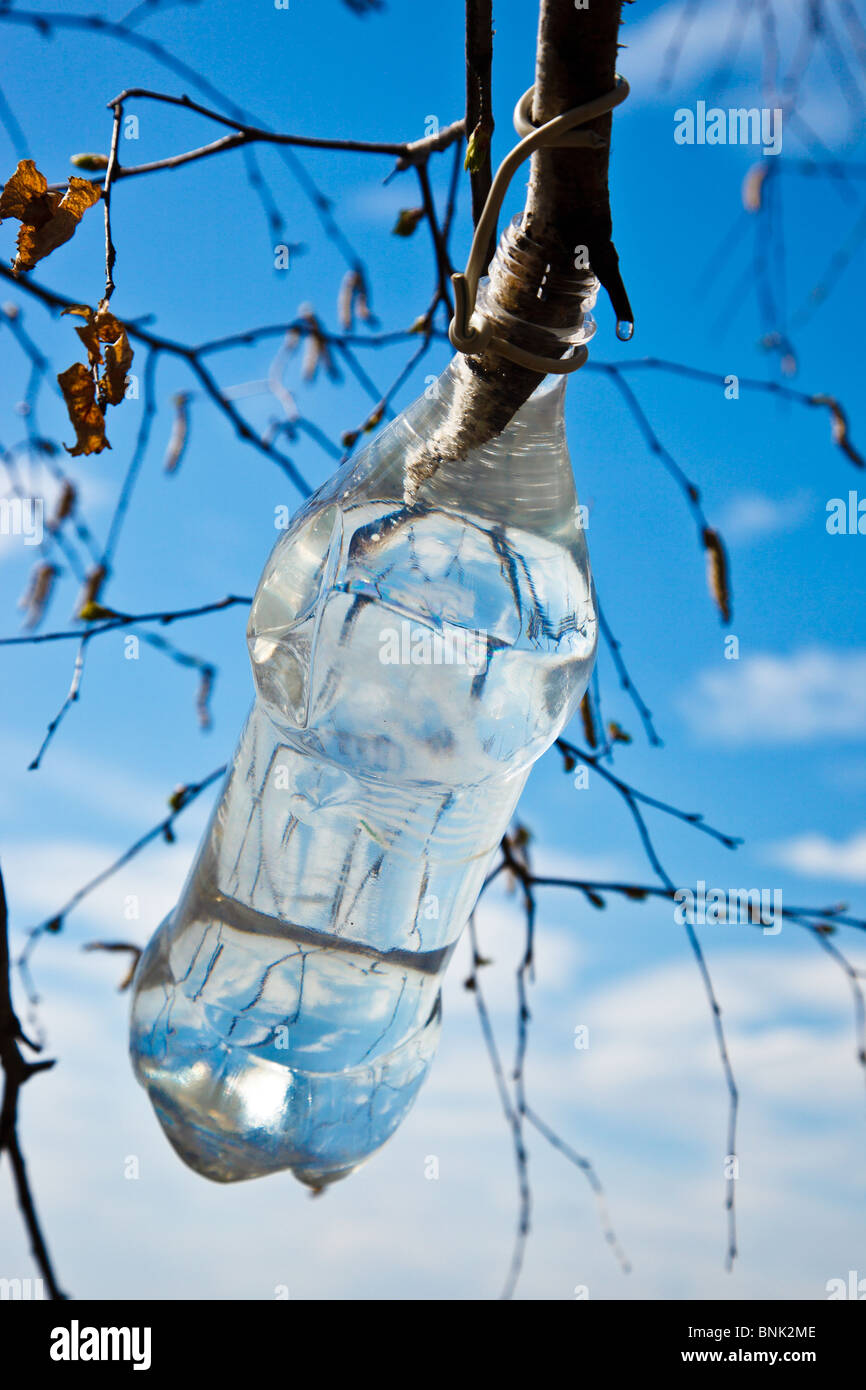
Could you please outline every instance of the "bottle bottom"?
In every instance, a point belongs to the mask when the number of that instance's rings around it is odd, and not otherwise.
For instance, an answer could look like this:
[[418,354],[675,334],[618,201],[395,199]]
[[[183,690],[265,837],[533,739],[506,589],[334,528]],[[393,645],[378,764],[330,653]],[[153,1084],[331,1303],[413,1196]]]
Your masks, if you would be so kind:
[[232,1042],[212,1026],[201,1003],[189,997],[166,969],[165,940],[159,932],[142,958],[136,980],[131,1032],[131,1054],[136,1076],[147,1091],[163,1131],[180,1158],[197,1173],[217,1182],[236,1182],[286,1170],[315,1190],[350,1174],[387,1141],[408,1112],[430,1068],[441,1030],[441,1007],[438,995],[425,1023],[395,1048],[358,1066],[335,1072],[305,1070],[280,1063],[251,1047]]

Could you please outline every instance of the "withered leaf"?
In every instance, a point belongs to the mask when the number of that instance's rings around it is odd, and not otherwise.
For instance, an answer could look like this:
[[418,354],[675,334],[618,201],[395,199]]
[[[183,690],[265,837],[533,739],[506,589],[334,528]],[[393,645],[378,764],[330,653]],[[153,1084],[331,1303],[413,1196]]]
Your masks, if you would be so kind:
[[84,213],[101,198],[100,184],[74,176],[70,178],[65,192],[48,191],[47,180],[32,160],[19,161],[17,168],[0,195],[0,221],[12,216],[21,222],[17,243],[17,254],[12,267],[15,274],[31,270],[38,262],[72,237]]
[[134,354],[125,329],[121,324],[118,339],[106,343],[104,354],[105,362],[105,371],[100,381],[100,387],[106,402],[112,405],[118,405],[124,399],[129,371]]
[[102,364],[101,349],[98,334],[93,321],[95,317],[94,312],[88,305],[69,305],[61,310],[61,316],[68,314],[83,317],[86,321],[85,327],[77,327],[76,331],[87,351],[89,363],[91,367]]
[[118,405],[124,398],[128,373],[134,354],[124,326],[103,304],[94,312],[88,305],[71,305],[62,310],[62,314],[71,314],[83,317],[86,321],[84,326],[75,329],[87,351],[89,364],[93,370],[104,364],[106,370],[97,382],[97,392],[100,405]]
[[76,442],[73,447],[64,446],[72,456],[93,454],[111,447],[105,436],[105,422],[103,412],[96,400],[96,386],[91,373],[83,363],[76,362],[63,373],[58,374],[57,380],[61,388],[70,418],[76,432]]
[[632,743],[632,737],[615,721],[608,722],[608,731],[609,737],[612,742],[618,742],[628,744]]
[[47,192],[47,179],[36,167],[33,160],[19,161],[15,172],[5,185],[0,196],[0,221],[10,216],[34,226],[43,225],[51,216],[50,199]]

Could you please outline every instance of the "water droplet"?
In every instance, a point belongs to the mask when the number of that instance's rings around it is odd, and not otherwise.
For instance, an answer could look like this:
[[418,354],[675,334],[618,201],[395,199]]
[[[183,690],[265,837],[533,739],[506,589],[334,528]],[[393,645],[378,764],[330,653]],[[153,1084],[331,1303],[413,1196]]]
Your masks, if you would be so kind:
[[619,340],[625,342],[629,341],[632,337],[634,333],[634,323],[627,320],[618,320],[616,326],[616,335]]

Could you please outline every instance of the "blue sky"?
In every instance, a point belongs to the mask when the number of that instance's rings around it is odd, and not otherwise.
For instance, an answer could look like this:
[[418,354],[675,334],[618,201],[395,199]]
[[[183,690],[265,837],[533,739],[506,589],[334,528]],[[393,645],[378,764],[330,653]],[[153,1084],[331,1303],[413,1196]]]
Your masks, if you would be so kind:
[[[616,756],[619,775],[747,840],[735,856],[682,825],[654,816],[655,840],[676,883],[781,888],[787,902],[866,904],[866,668],[863,537],[827,535],[826,502],[866,486],[832,441],[827,411],[648,370],[628,376],[663,444],[701,487],[706,513],[730,543],[734,617],[723,627],[706,591],[703,556],[685,503],[601,370],[583,370],[568,385],[568,433],[599,595],[666,745],[650,750],[605,655],[600,663],[605,712],[635,736]],[[791,927],[770,938],[744,927],[702,928],[742,1094],[740,1213],[742,1259],[733,1276],[723,1273],[725,1095],[698,973],[668,907],[610,902],[604,914],[553,890],[542,896],[528,1089],[537,1109],[596,1164],[634,1273],[622,1277],[601,1238],[593,1199],[578,1173],[533,1139],[534,1231],[518,1296],[561,1299],[588,1284],[591,1297],[822,1297],[826,1281],[863,1264],[862,1096],[846,981],[811,941]],[[22,1127],[41,1211],[64,1284],[83,1297],[270,1297],[284,1283],[295,1297],[495,1297],[508,1262],[516,1201],[512,1156],[465,979],[466,953],[450,967],[441,1053],[413,1112],[394,1140],[361,1172],[315,1203],[287,1176],[222,1190],[193,1177],[170,1153],[125,1059],[126,999],[113,993],[118,961],[79,950],[94,936],[148,936],[175,900],[207,813],[203,803],[179,821],[177,844],[152,848],[72,915],[35,957],[40,1023],[60,1064],[24,1094]],[[201,778],[230,754],[252,693],[240,609],[172,628],[173,642],[219,665],[209,734],[195,724],[195,676],[143,646],[140,661],[126,662],[119,634],[92,643],[81,696],[36,774],[26,769],[71,680],[74,644],[3,651],[1,854],[15,929],[42,919],[160,817],[173,786]],[[745,379],[779,380],[777,359],[763,350],[753,284],[754,219],[737,211],[753,148],[676,146],[673,111],[696,102],[761,105],[757,25],[747,31],[730,88],[713,86],[732,0],[702,5],[672,88],[658,91],[660,56],[680,6],[643,0],[628,9],[621,65],[633,92],[616,116],[611,182],[616,238],[638,325],[632,344],[617,343],[608,304],[600,301],[594,363],[662,358]],[[364,22],[333,0],[291,0],[290,8],[204,1],[158,12],[138,26],[274,127],[319,136],[409,140],[462,114],[462,4],[445,0],[434,11],[398,0]],[[188,343],[290,317],[308,300],[330,327],[345,263],[276,152],[260,157],[297,254],[288,272],[274,271],[273,239],[236,154],[117,186],[114,203],[116,313]],[[170,609],[252,591],[274,539],[274,506],[298,501],[289,482],[193,396],[189,447],[175,476],[161,471],[175,391],[196,389],[181,363],[159,361],[159,415],[105,601],[124,611]],[[52,41],[5,23],[3,89],[48,180],[65,178],[71,153],[108,148],[108,98],[133,85],[178,93],[191,87],[146,55],[89,34],[59,33]],[[369,269],[374,309],[385,328],[406,328],[428,303],[433,273],[423,225],[409,241],[389,234],[398,210],[419,201],[411,172],[381,186],[392,160],[307,152],[301,155]],[[651,880],[625,807],[595,778],[578,792],[552,754],[535,770],[519,812],[537,835],[539,871]],[[781,157],[788,302],[794,314],[863,210],[862,187],[785,171],[808,151],[787,127]],[[848,408],[854,441],[866,443],[858,312],[865,272],[856,254],[823,305],[796,335],[798,391],[834,393]],[[511,107],[532,80],[535,7],[513,1],[496,5],[495,159],[512,144]],[[484,948],[497,962],[484,976],[502,1048],[510,1056],[521,927],[516,902],[500,894],[481,913]],[[140,402],[126,401],[110,421],[112,452],[70,463],[89,523],[102,540],[140,419]],[[36,269],[39,282],[92,304],[102,291],[102,225],[94,210],[71,242]],[[808,121],[837,158],[857,160],[863,126],[839,102],[832,68],[819,57],[809,75]],[[372,403],[356,383],[304,385],[294,361],[285,377],[302,411],[334,437],[360,423]],[[198,118],[142,102],[139,141],[121,159],[135,164],[197,145],[214,131]],[[60,370],[76,357],[72,327],[4,284],[2,298],[22,306],[25,326]],[[0,440],[17,443],[27,364],[3,328]],[[34,552],[0,536],[0,583],[8,635]],[[262,381],[277,340],[212,359],[225,388]],[[30,1272],[24,1235],[5,1221],[0,1274]],[[407,353],[358,351],[380,391],[393,380]],[[67,627],[78,586],[68,575],[59,585],[44,628]],[[287,446],[314,485],[332,466],[313,442]],[[448,359],[440,344],[396,397],[400,409]],[[43,392],[41,429],[69,442],[62,403]],[[252,425],[264,429],[275,408],[264,394],[238,398]],[[462,185],[454,259],[469,247],[466,189]],[[21,153],[0,133],[4,172]],[[724,660],[725,635],[739,637],[739,661]],[[440,1157],[439,1181],[423,1177],[428,1154]],[[572,1046],[579,1024],[591,1028],[588,1051]],[[129,1154],[140,1158],[138,1182],[122,1177]],[[122,917],[130,894],[140,901],[139,921]],[[434,167],[440,197],[451,165]]]

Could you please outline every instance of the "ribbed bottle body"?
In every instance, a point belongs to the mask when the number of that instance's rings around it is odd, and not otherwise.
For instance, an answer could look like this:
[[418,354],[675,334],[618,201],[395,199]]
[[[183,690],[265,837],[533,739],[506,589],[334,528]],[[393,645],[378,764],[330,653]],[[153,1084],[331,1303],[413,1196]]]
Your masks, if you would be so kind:
[[345,1174],[381,1145],[403,1118],[429,1068],[439,1035],[441,978],[533,763],[558,735],[578,705],[592,668],[597,638],[594,596],[564,433],[561,385],[537,392],[496,440],[461,461],[442,461],[411,505],[402,500],[406,460],[432,436],[449,409],[455,374],[450,367],[436,385],[306,504],[274,548],[253,602],[247,634],[257,697],[179,905],[152,940],[136,974],[132,1034],[133,1061],[170,1139],[186,1162],[208,1176],[225,1181],[287,1168],[314,1186]]

